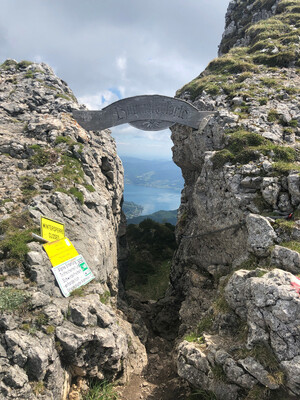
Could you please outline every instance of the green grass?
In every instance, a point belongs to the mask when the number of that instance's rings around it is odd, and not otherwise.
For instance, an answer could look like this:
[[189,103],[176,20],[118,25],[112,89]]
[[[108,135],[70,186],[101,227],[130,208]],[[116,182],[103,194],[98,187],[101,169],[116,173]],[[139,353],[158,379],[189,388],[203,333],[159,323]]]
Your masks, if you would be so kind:
[[104,293],[99,295],[99,298],[101,303],[106,305],[106,303],[107,305],[111,296],[110,291],[105,291]]
[[[245,3],[242,1],[237,3],[232,13],[232,18],[236,21],[240,21],[241,27],[238,38],[236,32],[230,36],[223,38],[221,45],[222,56],[210,62],[205,71],[177,92],[177,96],[186,91],[190,94],[192,101],[196,99],[204,90],[212,96],[216,96],[222,92],[226,94],[231,98],[239,93],[242,88],[239,84],[242,83],[254,73],[264,70],[274,71],[284,67],[288,67],[295,64],[300,65],[298,53],[298,48],[300,31],[299,4],[295,3],[286,6],[284,2],[280,2],[278,8],[280,12],[268,19],[261,20],[254,24],[251,21],[251,15],[244,13]],[[279,89],[281,85],[278,79],[270,78],[261,78],[261,84],[252,89],[253,94],[256,98],[261,88],[266,87],[270,89]],[[268,7],[274,4],[273,0],[258,0],[253,3],[253,10],[263,7]],[[233,47],[239,37],[245,37],[247,35],[250,39],[249,47]],[[299,87],[291,90],[299,94]],[[276,53],[271,53],[276,47],[279,51]],[[229,84],[227,82],[228,80],[234,81]],[[248,85],[244,85],[244,90]]]
[[62,98],[68,101],[71,101],[71,98],[66,95],[60,93],[56,93],[58,94],[55,94],[55,98]]
[[70,146],[75,145],[73,144],[77,144],[77,142],[72,139],[70,138],[72,137],[66,136],[57,136],[55,140],[55,145],[61,144],[64,143]]
[[80,203],[81,204],[83,205],[84,203],[84,196],[82,192],[76,188],[74,187],[73,187],[69,189],[68,193],[72,194]]
[[43,381],[39,381],[37,382],[32,382],[32,388],[33,392],[36,396],[40,396],[39,395],[44,393],[45,389],[45,385]]
[[82,398],[84,400],[118,400],[119,398],[118,394],[116,392],[112,383],[108,383],[107,381],[101,382],[97,380],[92,380],[89,385],[89,389],[88,393],[83,395]]
[[19,179],[22,183],[21,185],[21,189],[23,197],[23,201],[26,203],[38,193],[38,192],[34,185],[36,182],[36,178],[32,176],[27,175],[19,178]]
[[268,371],[271,373],[280,371],[279,363],[276,357],[271,348],[267,345],[263,343],[256,343],[253,348],[249,350],[245,348],[237,350],[234,354],[236,358],[245,358],[249,356],[253,357],[256,360]]
[[30,157],[30,160],[31,164],[35,167],[43,167],[51,162],[51,155],[49,150],[46,150],[42,148],[38,145],[34,145],[30,148],[34,151],[34,155]]
[[32,70],[28,70],[30,71],[27,71],[24,77],[27,79],[32,78],[30,79],[34,78],[34,72]]
[[29,249],[27,244],[33,240],[30,232],[39,233],[39,228],[34,225],[27,212],[19,214],[16,214],[0,223],[0,232],[5,235],[0,244],[0,248],[4,253],[4,258],[8,259],[12,262],[18,264],[24,262]]
[[213,392],[204,390],[205,389],[194,389],[187,399],[188,400],[217,400],[217,398]]
[[282,242],[280,245],[282,246],[298,252],[300,253],[300,243],[296,241],[290,241],[286,242]]
[[84,286],[82,286],[78,288],[73,290],[70,294],[71,297],[83,297],[85,292]]
[[7,312],[22,311],[28,307],[30,296],[28,293],[22,290],[18,290],[13,288],[8,288],[4,287],[6,288],[0,288],[0,311],[3,312]]
[[252,161],[256,161],[260,158],[260,154],[270,157],[274,162],[279,162],[290,163],[296,160],[296,152],[294,148],[274,144],[260,135],[255,133],[242,130],[238,130],[238,131],[230,133],[228,138],[226,148],[216,152],[212,158],[213,168],[216,169],[223,167],[226,163],[237,164],[246,164]]
[[274,171],[282,175],[286,175],[291,171],[296,171],[300,172],[300,164],[295,162],[294,163],[290,162],[283,161],[279,161],[272,164],[272,166]]
[[33,64],[33,62],[25,60],[23,60],[16,64],[17,69],[24,69]]
[[95,192],[96,190],[92,185],[88,184],[83,184],[86,189],[90,192]]

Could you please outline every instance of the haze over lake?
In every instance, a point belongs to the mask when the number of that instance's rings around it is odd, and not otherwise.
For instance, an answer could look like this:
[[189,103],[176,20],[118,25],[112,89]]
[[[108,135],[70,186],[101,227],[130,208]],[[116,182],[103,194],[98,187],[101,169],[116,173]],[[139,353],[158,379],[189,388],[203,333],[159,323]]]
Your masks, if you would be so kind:
[[142,215],[149,214],[161,210],[174,210],[178,208],[180,204],[181,191],[184,184],[180,169],[170,160],[145,160],[129,157],[121,157],[124,168],[125,182],[124,195],[124,199],[127,203],[131,201],[144,207]]
[[181,194],[179,189],[167,189],[148,187],[137,185],[125,184],[124,193],[124,201],[132,201],[137,204],[143,206],[143,210],[142,215],[149,214],[161,210],[174,210],[178,208],[180,204],[180,198]]

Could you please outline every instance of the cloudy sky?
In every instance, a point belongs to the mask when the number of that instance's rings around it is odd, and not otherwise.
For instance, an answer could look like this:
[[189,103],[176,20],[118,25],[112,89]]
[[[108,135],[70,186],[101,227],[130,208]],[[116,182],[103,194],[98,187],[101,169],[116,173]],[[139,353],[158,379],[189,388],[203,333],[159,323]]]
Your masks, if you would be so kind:
[[[9,58],[48,63],[59,77],[67,82],[80,102],[84,103],[91,109],[100,109],[121,98],[144,94],[158,94],[174,96],[177,89],[198,75],[217,54],[217,48],[224,30],[225,16],[228,0],[0,0],[0,63]],[[126,125],[111,130],[117,141],[119,154],[150,158],[171,158],[171,149],[170,130],[148,133]]]

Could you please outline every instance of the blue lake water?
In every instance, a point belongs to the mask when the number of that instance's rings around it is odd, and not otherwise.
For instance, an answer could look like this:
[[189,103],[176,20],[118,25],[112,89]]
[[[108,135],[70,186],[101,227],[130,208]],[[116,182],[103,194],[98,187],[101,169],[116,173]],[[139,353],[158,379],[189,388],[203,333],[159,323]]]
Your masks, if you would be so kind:
[[133,202],[144,207],[142,215],[150,214],[157,211],[162,210],[174,210],[178,208],[180,204],[181,193],[179,190],[165,189],[156,188],[125,184],[124,193],[124,200]]

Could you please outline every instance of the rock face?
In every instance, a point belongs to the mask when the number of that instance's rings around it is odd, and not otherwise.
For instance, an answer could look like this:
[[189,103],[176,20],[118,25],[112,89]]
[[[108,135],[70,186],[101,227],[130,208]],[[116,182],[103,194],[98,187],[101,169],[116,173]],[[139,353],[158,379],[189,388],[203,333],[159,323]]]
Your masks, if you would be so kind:
[[178,373],[195,387],[214,392],[217,399],[266,398],[268,390],[281,398],[289,399],[300,395],[296,374],[299,367],[299,334],[298,330],[299,282],[292,274],[299,274],[299,174],[300,100],[299,82],[299,41],[293,42],[291,37],[299,33],[299,1],[242,1],[232,0],[228,7],[225,30],[220,47],[220,57],[212,61],[204,72],[177,92],[177,96],[190,102],[201,110],[215,110],[216,114],[202,122],[198,130],[179,126],[172,127],[173,153],[174,162],[181,167],[185,181],[176,229],[179,246],[174,258],[169,295],[179,303],[179,334],[177,351]]
[[[108,131],[90,132],[83,130],[71,116],[72,109],[81,107],[66,83],[54,75],[50,67],[44,64],[7,60],[0,68],[0,233],[1,237],[0,252],[0,308],[1,346],[0,399],[18,398],[27,399],[43,398],[57,400],[67,396],[71,381],[81,376],[87,379],[94,377],[101,379],[126,378],[132,372],[140,373],[146,361],[145,348],[137,338],[122,312],[116,310],[119,282],[118,264],[127,253],[121,245],[125,232],[121,207],[123,192],[123,167],[116,153],[115,144]],[[39,228],[41,215],[63,222],[65,226],[66,235],[72,242],[79,253],[83,255],[95,276],[95,280],[83,288],[84,296],[64,299],[51,271],[51,265],[40,243],[32,240],[31,233]]]

